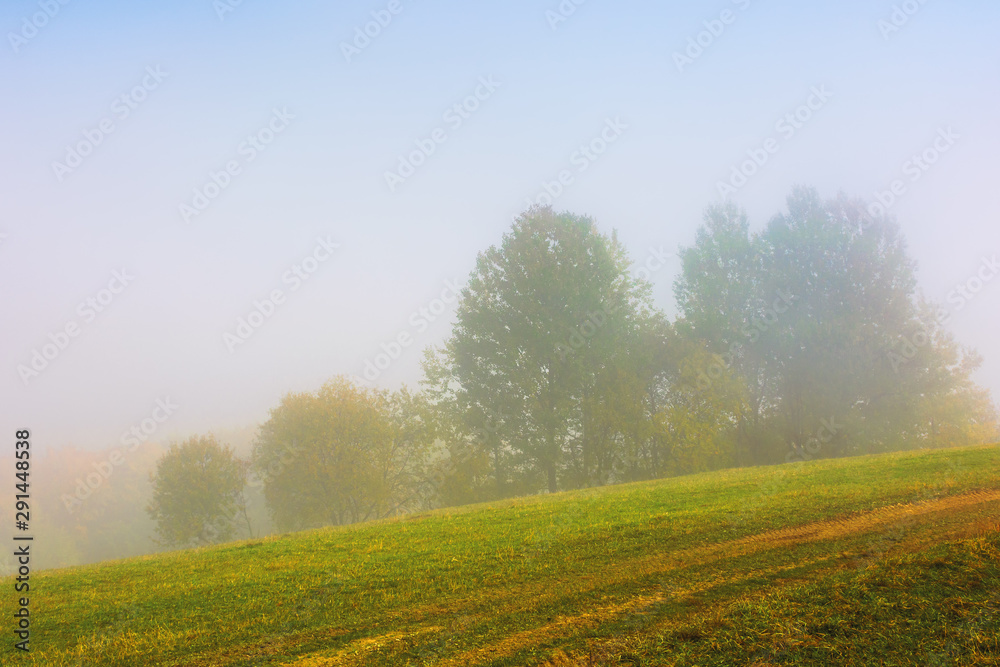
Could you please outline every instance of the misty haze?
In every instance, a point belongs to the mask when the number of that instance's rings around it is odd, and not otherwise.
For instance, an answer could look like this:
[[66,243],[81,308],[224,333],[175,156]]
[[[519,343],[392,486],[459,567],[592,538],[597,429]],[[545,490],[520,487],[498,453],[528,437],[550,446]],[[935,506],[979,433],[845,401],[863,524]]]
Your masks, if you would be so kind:
[[1000,151],[1000,7],[982,0],[806,3],[729,0],[680,6],[576,0],[471,4],[400,0],[347,3],[189,0],[156,8],[98,0],[9,0],[1,10],[3,99],[0,252],[2,327],[0,561],[3,665],[541,665],[1000,665],[1000,231],[994,204]]

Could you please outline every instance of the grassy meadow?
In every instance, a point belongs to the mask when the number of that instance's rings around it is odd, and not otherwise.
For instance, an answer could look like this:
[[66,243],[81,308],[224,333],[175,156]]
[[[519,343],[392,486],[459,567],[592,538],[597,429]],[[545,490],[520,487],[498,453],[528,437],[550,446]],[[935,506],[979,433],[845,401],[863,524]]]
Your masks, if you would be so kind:
[[[15,652],[10,632],[0,651],[1,664],[69,666],[434,665],[1000,665],[1000,447],[984,447],[902,453],[719,472],[443,510],[343,528],[326,529],[31,575],[32,652]],[[0,603],[9,625],[15,597],[9,577]]]

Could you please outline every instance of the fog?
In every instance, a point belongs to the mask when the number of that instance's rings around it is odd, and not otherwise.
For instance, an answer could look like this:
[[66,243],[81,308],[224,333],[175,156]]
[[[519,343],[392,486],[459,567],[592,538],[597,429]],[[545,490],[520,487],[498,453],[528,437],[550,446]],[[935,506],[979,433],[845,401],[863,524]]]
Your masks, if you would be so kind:
[[[928,2],[902,22],[890,2],[727,2],[690,4],[516,1],[489,5],[452,2],[277,3],[188,0],[161,7],[102,1],[66,4],[34,31],[23,27],[40,5],[19,0],[0,9],[8,44],[2,53],[0,274],[3,323],[0,431],[31,428],[36,449],[116,447],[130,428],[156,417],[155,441],[259,424],[288,391],[312,391],[339,373],[390,388],[419,382],[422,350],[447,338],[453,313],[452,288],[463,284],[479,253],[499,241],[516,216],[548,191],[555,209],[593,216],[605,232],[615,229],[639,269],[652,257],[655,304],[672,316],[678,247],[692,244],[705,207],[723,199],[720,183],[732,184],[733,170],[757,155],[758,168],[729,194],[761,229],[797,183],[815,187],[825,199],[839,193],[888,203],[906,236],[924,294],[954,310],[949,330],[986,357],[976,379],[996,394],[1000,386],[1000,284],[986,284],[970,299],[954,296],[1000,248],[994,201],[1000,138],[997,127],[1000,7],[986,1]],[[377,374],[368,366],[400,334],[411,342]],[[368,43],[356,37],[374,13],[392,18]],[[269,316],[244,339],[238,327],[257,307]],[[412,175],[399,165],[420,150]],[[64,342],[45,362],[32,358]],[[258,306],[277,290],[281,303]],[[911,161],[929,150],[934,164]]]
[[0,5],[0,461],[2,616],[8,620],[0,660],[32,650],[31,664],[464,664],[970,664],[1000,651],[1000,473],[1000,230],[995,199],[1000,172],[1000,7],[995,0],[620,2],[593,0],[270,2],[263,0],[7,0]]

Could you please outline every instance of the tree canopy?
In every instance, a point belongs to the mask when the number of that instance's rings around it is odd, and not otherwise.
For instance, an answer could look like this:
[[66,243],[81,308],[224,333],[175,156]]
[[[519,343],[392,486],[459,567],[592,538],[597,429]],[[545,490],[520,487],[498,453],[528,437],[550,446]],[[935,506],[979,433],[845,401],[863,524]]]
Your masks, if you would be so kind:
[[242,493],[246,483],[246,466],[235,455],[232,449],[222,445],[212,436],[195,436],[179,444],[173,444],[159,461],[152,482],[153,489],[152,500],[147,510],[156,523],[156,529],[163,543],[170,546],[188,546],[209,544],[230,539],[236,533],[236,523],[245,513],[245,507],[241,507]]
[[[673,284],[678,313],[673,322],[653,304],[651,285],[634,266],[616,232],[602,233],[593,219],[538,206],[523,213],[498,243],[482,252],[459,298],[453,330],[443,345],[424,352],[422,391],[369,389],[338,376],[317,391],[287,394],[260,429],[253,449],[252,468],[277,528],[287,530],[352,523],[437,505],[451,505],[716,469],[913,448],[985,443],[998,438],[997,412],[991,396],[971,379],[982,358],[956,342],[943,326],[945,317],[917,291],[916,268],[895,219],[871,216],[863,202],[842,196],[824,202],[813,189],[795,188],[785,210],[754,231],[745,212],[729,201],[709,207],[692,245],[680,250],[681,268]],[[212,438],[195,438],[169,451],[158,467],[152,513],[165,540],[179,544],[230,536],[247,469]]]
[[277,526],[282,530],[344,524],[384,517],[411,508],[418,498],[430,445],[425,420],[420,418],[418,400],[405,391],[394,394],[385,391],[361,388],[341,376],[325,384],[317,393],[288,394],[261,428],[254,446],[253,465],[264,487],[265,498]]

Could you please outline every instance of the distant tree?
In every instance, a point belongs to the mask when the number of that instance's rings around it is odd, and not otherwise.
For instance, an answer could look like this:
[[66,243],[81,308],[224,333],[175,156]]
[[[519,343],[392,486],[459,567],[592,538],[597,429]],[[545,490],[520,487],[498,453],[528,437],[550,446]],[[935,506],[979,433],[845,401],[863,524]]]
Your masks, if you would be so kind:
[[747,386],[732,369],[720,364],[716,355],[711,354],[703,341],[692,341],[673,328],[665,329],[660,358],[652,360],[649,367],[656,369],[655,384],[656,410],[653,417],[655,427],[653,444],[659,448],[651,477],[686,474],[739,465],[739,426],[749,408]]
[[706,370],[716,363],[703,342],[689,340],[659,316],[644,320],[618,354],[614,365],[606,369],[584,407],[590,425],[586,432],[597,442],[584,443],[603,464],[597,468],[604,476],[588,481],[592,484],[657,478],[724,467],[735,464],[734,426],[746,408],[743,386],[729,369],[711,370],[711,380],[706,382]]
[[780,428],[787,442],[803,444],[816,433],[823,421],[838,420],[844,427],[828,442],[823,444],[824,455],[838,456],[864,452],[855,448],[858,444],[875,445],[878,431],[900,431],[903,427],[884,399],[902,397],[909,405],[918,401],[888,364],[888,354],[896,340],[916,317],[914,265],[897,224],[888,218],[870,218],[862,202],[841,197],[824,203],[813,189],[797,189],[788,200],[788,212],[774,217],[764,234],[771,253],[767,266],[769,278],[797,295],[795,305],[777,325],[773,361],[781,382]]
[[[742,383],[745,406],[740,412],[735,432],[735,461],[738,466],[770,461],[771,438],[766,423],[778,404],[777,377],[771,364],[775,323],[764,323],[776,301],[785,312],[791,304],[781,303],[781,295],[771,290],[775,281],[769,280],[765,263],[769,252],[766,242],[757,234],[751,234],[747,215],[733,203],[729,202],[708,207],[694,245],[681,251],[682,271],[675,282],[674,294],[681,317],[676,324],[677,331],[698,346],[704,344],[709,355],[693,371],[695,377],[688,377],[690,387],[696,387],[693,398],[708,390],[717,390],[720,383]],[[785,287],[783,292],[789,301],[793,299]]]
[[[1000,439],[1000,423],[995,405],[989,392],[975,383],[971,376],[982,364],[982,357],[974,350],[960,346],[940,321],[940,310],[922,301],[917,318],[911,322],[889,354],[889,363],[894,373],[895,391],[887,393],[884,403],[897,414],[896,420],[904,425],[897,437],[932,448],[992,443]],[[901,444],[886,434],[878,439],[888,448],[899,448]],[[903,396],[917,396],[915,401],[902,400]]]
[[156,523],[156,529],[162,543],[168,546],[205,545],[229,539],[234,536],[236,517],[242,512],[240,505],[246,481],[246,468],[229,447],[224,447],[212,435],[192,437],[180,444],[172,444],[157,464],[152,480],[152,499],[147,511]]
[[942,441],[971,442],[994,429],[992,400],[969,379],[979,360],[974,352],[958,348],[918,298],[913,261],[894,219],[870,216],[863,202],[842,197],[823,203],[813,189],[797,188],[788,199],[787,212],[775,216],[762,233],[751,233],[744,214],[731,204],[711,208],[694,246],[682,252],[683,272],[674,286],[682,316],[677,328],[696,340],[704,340],[746,387],[747,407],[737,426],[738,459],[743,462],[782,461],[787,452],[809,449],[812,456],[837,456],[931,445]]
[[429,502],[430,506],[454,506],[486,501],[531,492],[536,485],[525,484],[524,467],[516,461],[515,453],[503,438],[501,428],[505,417],[492,409],[475,409],[468,401],[468,395],[456,385],[444,351],[430,348],[425,350],[423,392],[431,408],[430,413],[434,436],[439,445],[428,472]]
[[608,461],[585,406],[594,402],[629,337],[651,310],[649,285],[628,275],[630,261],[616,235],[602,236],[590,218],[554,213],[551,208],[534,208],[521,216],[500,244],[481,254],[460,300],[453,335],[442,350],[425,362],[426,386],[436,405],[452,417],[452,429],[471,450],[470,460],[490,462],[495,494],[504,495],[541,488],[556,492],[562,475],[564,485],[574,486],[606,477]]
[[291,530],[330,525],[340,525],[389,516],[418,506],[422,497],[426,463],[431,444],[431,433],[419,399],[405,391],[394,394],[360,387],[343,378],[337,378],[322,387],[317,393],[288,394],[261,428],[254,446],[253,465],[263,483],[266,502],[279,530]]

